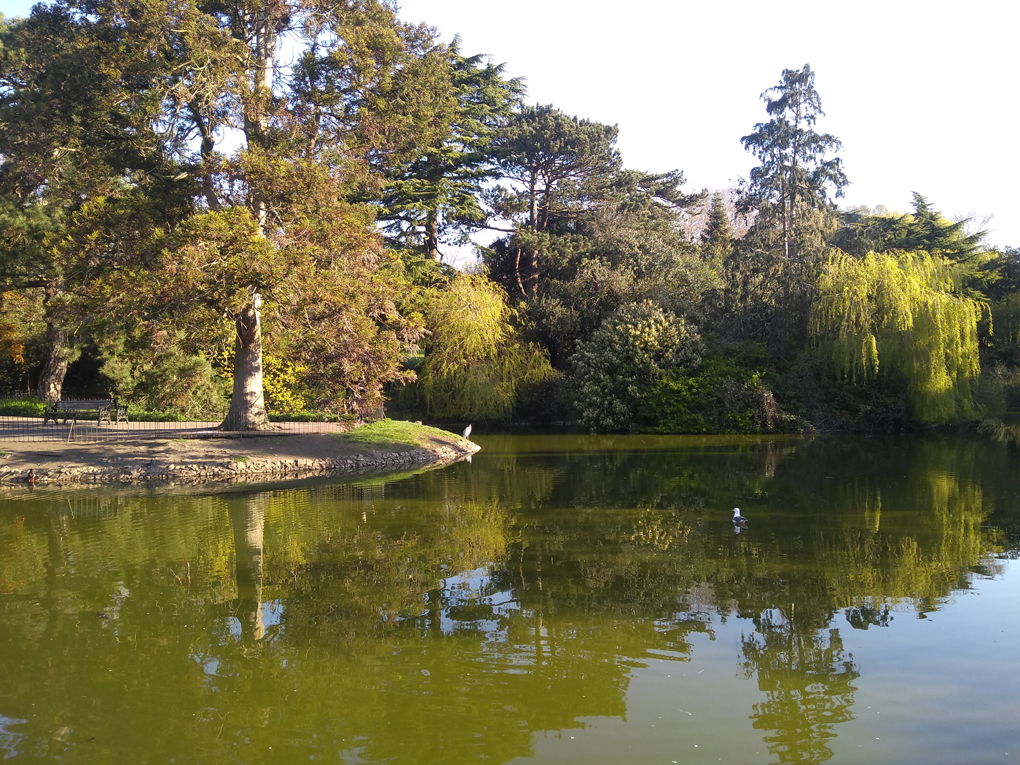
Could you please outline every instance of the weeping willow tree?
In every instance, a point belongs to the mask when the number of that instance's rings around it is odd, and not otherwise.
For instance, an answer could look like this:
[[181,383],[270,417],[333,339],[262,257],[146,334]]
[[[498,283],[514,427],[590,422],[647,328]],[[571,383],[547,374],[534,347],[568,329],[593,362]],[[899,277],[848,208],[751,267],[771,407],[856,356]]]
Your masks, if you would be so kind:
[[923,252],[870,253],[858,259],[837,250],[831,254],[821,272],[818,295],[810,309],[809,332],[816,348],[829,355],[837,373],[858,382],[870,379],[881,373],[899,374],[906,380],[913,418],[923,422],[950,422],[975,415],[970,382],[979,374],[977,323],[984,308],[978,301],[954,292],[953,264],[943,257]]
[[429,334],[425,347],[425,358],[418,378],[428,416],[443,419],[503,420],[509,418],[523,385],[541,382],[554,375],[546,353],[536,345],[521,338],[514,324],[516,314],[508,303],[507,294],[496,284],[479,275],[459,275],[442,289],[427,290],[423,313]]

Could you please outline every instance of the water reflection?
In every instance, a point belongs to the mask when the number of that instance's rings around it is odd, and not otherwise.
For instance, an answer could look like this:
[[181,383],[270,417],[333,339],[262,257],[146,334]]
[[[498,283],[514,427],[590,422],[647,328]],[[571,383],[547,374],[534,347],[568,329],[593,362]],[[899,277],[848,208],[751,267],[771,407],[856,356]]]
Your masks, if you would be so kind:
[[[580,730],[597,719],[627,719],[628,694],[638,674],[664,663],[690,666],[704,646],[737,628],[736,654],[717,678],[720,686],[737,676],[756,693],[731,716],[703,722],[702,730],[725,731],[743,719],[777,762],[821,762],[833,757],[832,743],[856,719],[855,696],[867,674],[844,646],[848,632],[893,628],[896,616],[931,614],[969,586],[972,573],[995,574],[995,555],[1016,551],[1012,461],[999,448],[962,440],[877,443],[734,439],[508,437],[487,439],[475,461],[402,479],[179,497],[94,491],[15,493],[0,505],[0,675],[0,750],[13,757],[129,760],[144,752],[159,759],[257,761],[270,747],[291,757],[440,762],[537,756],[537,733]],[[737,504],[752,520],[736,536],[731,514]]]

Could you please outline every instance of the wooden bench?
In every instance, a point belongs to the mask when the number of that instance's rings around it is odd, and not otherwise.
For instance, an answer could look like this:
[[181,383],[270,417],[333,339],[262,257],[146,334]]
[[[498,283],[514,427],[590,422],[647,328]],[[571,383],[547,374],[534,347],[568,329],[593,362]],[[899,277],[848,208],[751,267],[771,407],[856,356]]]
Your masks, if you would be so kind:
[[[128,413],[127,406],[119,404],[116,399],[94,399],[90,400],[60,400],[46,407],[44,414],[44,426],[50,419],[56,424],[57,420],[62,418],[65,425],[70,419],[76,424],[79,414],[94,413],[99,427],[104,422],[110,424],[128,422]],[[115,415],[116,421],[112,420]]]

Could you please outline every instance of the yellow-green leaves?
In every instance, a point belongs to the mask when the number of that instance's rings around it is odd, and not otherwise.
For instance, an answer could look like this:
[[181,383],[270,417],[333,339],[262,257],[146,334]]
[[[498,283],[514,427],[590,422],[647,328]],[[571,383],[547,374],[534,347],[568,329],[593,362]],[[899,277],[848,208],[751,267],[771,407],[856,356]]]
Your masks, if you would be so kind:
[[914,417],[924,422],[946,422],[974,415],[970,383],[979,374],[977,323],[984,308],[977,301],[953,292],[952,264],[944,258],[924,252],[869,253],[861,260],[834,250],[819,277],[819,292],[810,311],[809,331],[815,347],[829,355],[836,374],[862,380],[887,371],[905,376]]
[[425,359],[420,377],[429,416],[501,420],[510,416],[521,386],[539,382],[553,375],[547,356],[538,346],[522,339],[513,323],[517,315],[507,303],[507,296],[499,286],[481,276],[459,275],[444,290],[426,290],[424,312],[430,335]]

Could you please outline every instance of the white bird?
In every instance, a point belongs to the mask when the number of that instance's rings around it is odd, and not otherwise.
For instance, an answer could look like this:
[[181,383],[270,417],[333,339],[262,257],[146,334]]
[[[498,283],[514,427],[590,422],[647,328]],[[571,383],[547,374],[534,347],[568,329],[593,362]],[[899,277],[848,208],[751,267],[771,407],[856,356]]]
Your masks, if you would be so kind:
[[746,523],[747,519],[745,517],[741,516],[739,508],[734,508],[733,512],[734,514],[732,520],[734,524],[742,524]]
[[464,429],[463,434],[463,438],[466,439],[469,437],[472,431],[472,425],[468,423],[468,426]]

